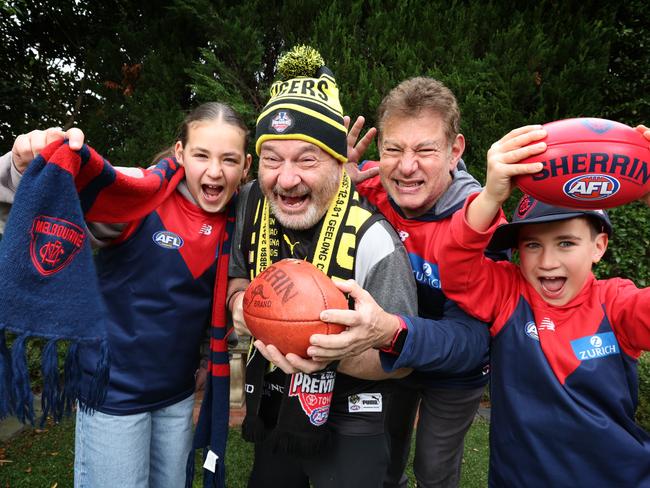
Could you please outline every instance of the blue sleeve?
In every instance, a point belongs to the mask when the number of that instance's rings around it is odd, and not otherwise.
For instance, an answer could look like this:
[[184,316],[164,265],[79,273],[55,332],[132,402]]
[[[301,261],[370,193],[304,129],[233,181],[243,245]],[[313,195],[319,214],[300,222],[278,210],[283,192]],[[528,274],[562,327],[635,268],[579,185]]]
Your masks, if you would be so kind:
[[471,317],[463,311],[452,300],[446,300],[443,318],[438,320],[407,316],[402,316],[409,330],[402,351],[399,355],[380,352],[380,358],[383,369],[388,373],[400,368],[407,367],[422,371],[432,371],[446,373],[462,374],[474,371],[489,361],[490,334],[487,324]]

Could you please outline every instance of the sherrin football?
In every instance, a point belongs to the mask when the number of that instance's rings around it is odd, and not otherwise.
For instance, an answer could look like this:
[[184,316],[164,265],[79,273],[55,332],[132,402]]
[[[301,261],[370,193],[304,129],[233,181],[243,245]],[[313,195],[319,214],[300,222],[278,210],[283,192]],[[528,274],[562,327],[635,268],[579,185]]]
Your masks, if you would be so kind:
[[587,209],[611,208],[625,204],[640,198],[650,191],[650,142],[639,132],[624,124],[608,120],[595,118],[574,118],[543,124],[548,136],[543,141],[547,143],[547,151],[521,161],[521,163],[542,162],[544,166],[539,173],[517,177],[514,182],[526,193],[542,201],[556,206]]
[[295,259],[285,259],[271,265],[251,282],[244,295],[243,302],[244,319],[253,336],[266,344],[272,344],[284,354],[291,352],[307,358],[306,351],[310,344],[309,339],[312,334],[335,334],[345,330],[345,326],[323,322],[319,317],[322,310],[329,309],[348,309],[348,302],[344,295],[325,274],[309,262]]

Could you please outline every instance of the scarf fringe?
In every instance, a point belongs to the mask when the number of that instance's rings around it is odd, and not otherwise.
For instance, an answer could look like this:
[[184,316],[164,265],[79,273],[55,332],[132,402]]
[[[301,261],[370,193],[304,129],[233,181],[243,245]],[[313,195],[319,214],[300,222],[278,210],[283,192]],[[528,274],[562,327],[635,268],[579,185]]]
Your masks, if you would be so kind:
[[24,333],[16,337],[12,345],[11,358],[12,380],[12,388],[14,400],[14,412],[16,416],[21,423],[28,421],[32,426],[34,422],[33,394],[30,387],[28,370],[26,356],[26,342],[28,338],[28,333]]
[[42,412],[42,416],[40,422],[40,427],[42,428],[48,415],[52,416],[57,423],[61,418],[62,410],[62,401],[61,390],[59,381],[58,362],[57,347],[58,339],[53,339],[48,342],[43,350],[42,357],[43,390],[41,398]]
[[[79,342],[70,342],[64,365],[64,380],[62,385],[60,380],[58,360],[58,342],[63,338],[53,338],[47,342],[42,351],[41,368],[43,380],[43,388],[41,396],[42,415],[39,422],[41,428],[49,415],[58,423],[64,415],[70,415],[80,395],[82,374],[79,356]],[[34,397],[31,387],[27,362],[26,348],[30,335],[26,333],[16,336],[10,349],[7,345],[5,326],[0,328],[0,420],[12,415],[16,416],[20,422],[34,425],[35,415],[33,403]],[[101,349],[96,371],[92,381],[89,395],[90,401],[83,403],[86,410],[93,410],[104,401],[108,384],[110,363],[109,348],[106,339],[98,345]]]
[[87,393],[86,399],[82,406],[83,411],[89,413],[94,411],[104,402],[106,395],[109,381],[110,363],[110,356],[109,352],[108,341],[105,339],[100,342],[100,353],[96,368]]
[[246,441],[255,443],[263,441],[268,436],[268,432],[263,421],[258,415],[246,415],[243,421],[241,434],[243,439]]
[[73,406],[79,397],[81,388],[81,368],[77,342],[72,342],[69,345],[64,365],[64,385],[61,397],[61,402],[64,415],[71,415]]
[[12,384],[11,354],[6,345],[4,326],[0,330],[0,420],[1,420],[14,413],[14,404]]

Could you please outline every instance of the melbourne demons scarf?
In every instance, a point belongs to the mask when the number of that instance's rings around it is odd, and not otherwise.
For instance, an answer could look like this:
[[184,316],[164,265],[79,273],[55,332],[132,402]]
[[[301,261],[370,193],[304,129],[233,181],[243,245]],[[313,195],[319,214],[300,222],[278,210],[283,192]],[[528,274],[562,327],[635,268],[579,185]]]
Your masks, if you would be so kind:
[[[94,267],[85,221],[116,223],[137,220],[154,211],[175,189],[184,176],[183,168],[173,159],[164,159],[138,177],[128,176],[117,171],[93,149],[85,145],[78,151],[72,151],[66,142],[57,141],[47,146],[29,166],[21,180],[0,246],[0,305],[0,418],[15,413],[22,422],[34,420],[33,399],[26,365],[25,346],[28,337],[38,337],[46,340],[42,360],[44,382],[42,395],[43,419],[50,413],[57,419],[72,406],[82,393],[85,400],[81,408],[94,409],[103,402],[109,377],[110,355],[108,348],[105,319],[106,313]],[[225,301],[230,244],[229,237],[233,235],[235,205],[231,203],[224,215],[227,221],[218,243],[215,289],[213,303],[209,366],[210,376],[194,443],[195,448],[209,447],[218,457],[213,471],[204,478],[215,486],[223,486],[225,449],[228,429],[229,399],[229,364],[225,334],[226,328]],[[95,345],[102,350],[89,392],[80,392],[80,368],[77,350],[80,343]],[[69,341],[62,388],[58,376],[57,345],[59,341]],[[15,337],[10,351],[5,336],[8,332]]]
[[[246,416],[241,431],[246,440],[256,442],[264,440],[275,450],[295,455],[308,456],[320,451],[328,444],[329,432],[326,426],[336,377],[336,364],[329,365],[325,370],[311,374],[300,373],[286,375],[273,366],[269,367],[269,363],[253,346],[248,357],[246,372]],[[244,224],[253,227],[243,233],[242,248],[250,247],[247,257],[251,280],[274,262],[286,257],[306,258],[329,276],[344,279],[353,278],[356,241],[361,235],[362,224],[368,221],[372,214],[359,206],[358,195],[344,171],[338,191],[320,225],[314,232],[314,241],[306,256],[284,256],[280,245],[286,237],[282,228],[271,213],[268,202],[262,195],[258,185],[252,185],[246,210],[252,215]],[[343,267],[336,257],[343,233],[352,240]],[[268,399],[280,396],[279,409]]]
[[[43,422],[48,414],[58,420],[81,395],[85,398],[83,408],[94,409],[104,401],[109,376],[110,358],[105,324],[106,308],[100,293],[84,219],[102,222],[124,222],[139,218],[149,213],[169,195],[183,176],[183,172],[175,162],[166,160],[151,170],[144,171],[141,178],[128,177],[115,171],[107,161],[86,145],[76,152],[61,140],[46,147],[27,169],[18,188],[0,247],[0,268],[3,276],[0,282],[0,302],[2,306],[0,317],[0,418],[14,413],[22,422],[34,422],[33,396],[29,381],[25,350],[27,340],[31,337],[46,339],[42,357],[43,387],[42,396]],[[90,344],[100,348],[101,353],[88,391],[81,393],[81,378],[78,351],[79,344]],[[57,350],[59,341],[68,341],[63,387],[58,377]],[[11,350],[7,347],[6,333],[13,335]]]

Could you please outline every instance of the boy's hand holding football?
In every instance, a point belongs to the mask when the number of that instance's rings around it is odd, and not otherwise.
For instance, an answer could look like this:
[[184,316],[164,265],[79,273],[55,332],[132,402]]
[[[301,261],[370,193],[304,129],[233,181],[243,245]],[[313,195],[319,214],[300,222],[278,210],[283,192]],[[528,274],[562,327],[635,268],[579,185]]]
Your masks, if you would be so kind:
[[487,156],[487,174],[485,187],[481,193],[471,204],[467,213],[467,219],[471,227],[478,231],[485,231],[490,225],[504,203],[510,195],[514,186],[512,178],[519,175],[536,173],[542,169],[542,163],[514,164],[528,157],[541,153],[546,150],[546,143],[542,142],[535,143],[546,136],[546,132],[541,125],[530,125],[513,130],[491,146]]

